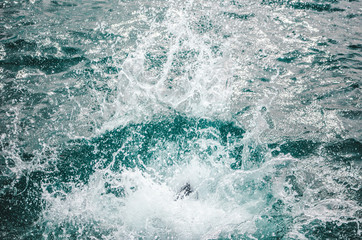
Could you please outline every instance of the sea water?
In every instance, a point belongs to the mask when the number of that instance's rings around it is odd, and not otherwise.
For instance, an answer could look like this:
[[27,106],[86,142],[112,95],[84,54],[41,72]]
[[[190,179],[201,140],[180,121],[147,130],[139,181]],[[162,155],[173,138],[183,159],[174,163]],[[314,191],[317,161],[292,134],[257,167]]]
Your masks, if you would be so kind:
[[155,0],[77,0],[1,0],[0,8],[0,239],[361,239],[362,207],[361,143],[362,3],[357,0]]

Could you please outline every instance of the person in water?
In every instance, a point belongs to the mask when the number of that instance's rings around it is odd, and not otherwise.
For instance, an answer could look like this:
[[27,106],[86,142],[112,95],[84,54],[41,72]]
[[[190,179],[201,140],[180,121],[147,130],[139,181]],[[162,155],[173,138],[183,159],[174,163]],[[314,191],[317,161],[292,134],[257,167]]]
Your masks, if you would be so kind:
[[[192,193],[194,192],[194,191],[190,184],[188,183],[185,184],[185,185],[181,187],[181,188],[178,192],[175,200],[183,199],[184,198],[188,196]],[[197,199],[197,194],[196,197]]]

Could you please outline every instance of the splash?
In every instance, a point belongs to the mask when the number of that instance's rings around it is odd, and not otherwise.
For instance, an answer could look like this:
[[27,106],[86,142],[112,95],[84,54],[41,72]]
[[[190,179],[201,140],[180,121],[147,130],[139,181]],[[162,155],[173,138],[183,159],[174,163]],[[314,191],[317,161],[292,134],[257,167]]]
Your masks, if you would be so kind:
[[360,47],[358,40],[360,8],[357,1],[206,1],[87,1],[21,1],[0,3],[2,18],[0,38],[0,174],[0,236],[5,239],[27,238],[48,239],[90,238],[106,239],[353,239],[361,236],[361,167],[359,55]]

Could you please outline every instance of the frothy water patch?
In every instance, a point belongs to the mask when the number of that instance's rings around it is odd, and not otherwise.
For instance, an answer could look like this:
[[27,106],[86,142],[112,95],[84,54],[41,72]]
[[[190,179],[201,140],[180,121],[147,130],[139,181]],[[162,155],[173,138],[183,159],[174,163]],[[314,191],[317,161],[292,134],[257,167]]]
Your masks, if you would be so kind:
[[[171,119],[167,118],[145,124],[130,125],[110,131],[94,139],[74,141],[68,145],[67,149],[61,150],[53,172],[46,178],[48,183],[43,183],[42,200],[47,202],[36,223],[39,229],[31,232],[35,235],[40,234],[47,238],[66,238],[80,236],[90,236],[109,239],[126,238],[166,238],[189,239],[240,238],[299,237],[305,235],[324,237],[315,231],[327,224],[347,224],[353,228],[351,237],[355,234],[358,212],[358,193],[348,190],[344,184],[359,184],[351,180],[359,178],[358,169],[339,168],[340,174],[349,175],[351,179],[339,177],[337,182],[331,174],[334,166],[325,159],[316,156],[322,144],[309,142],[291,142],[268,146],[245,141],[245,132],[233,123],[203,119],[190,119],[178,115]],[[247,161],[243,160],[244,148],[248,149]],[[181,197],[182,191],[189,191]]]
[[135,50],[124,61],[120,67],[120,71],[115,84],[117,93],[109,104],[105,105],[104,112],[112,112],[112,117],[106,120],[103,129],[109,129],[130,122],[147,121],[158,115],[172,114],[176,111],[193,117],[209,117],[230,118],[229,107],[233,90],[231,84],[233,71],[232,62],[228,56],[228,46],[221,47],[221,43],[211,41],[210,36],[200,36],[194,22],[197,18],[184,10],[176,9],[181,6],[171,4],[165,14],[163,22],[153,22],[150,31],[141,38]]
[[[104,168],[97,170],[89,176],[87,183],[79,186],[71,184],[74,190],[60,197],[46,191],[44,197],[48,203],[48,208],[44,211],[42,220],[45,224],[45,232],[56,233],[58,227],[64,230],[57,237],[71,236],[82,230],[84,226],[95,225],[104,234],[112,238],[153,238],[204,239],[217,238],[219,234],[237,230],[239,234],[247,233],[252,234],[257,230],[254,220],[262,215],[270,201],[275,201],[272,186],[280,177],[274,176],[276,172],[282,172],[275,169],[276,164],[281,169],[286,168],[281,166],[293,160],[289,158],[280,158],[264,164],[259,168],[251,170],[233,170],[230,166],[235,159],[228,157],[228,149],[226,142],[222,142],[219,128],[224,129],[226,124],[209,122],[198,127],[193,120],[183,121],[185,125],[177,126],[172,123],[167,127],[179,129],[186,132],[172,137],[176,130],[169,134],[166,128],[162,128],[163,132],[158,136],[150,131],[150,126],[146,126],[144,131],[131,132],[131,136],[124,136],[126,144],[130,143],[139,149],[146,141],[142,136],[140,141],[135,139],[133,134],[147,133],[154,137],[154,142],[141,151],[152,160],[142,159],[140,155],[131,156],[139,159],[130,159],[129,166],[115,171],[116,157],[120,150],[124,151],[127,147],[114,144],[108,151],[112,151],[113,161]],[[178,199],[179,190],[184,187],[187,182],[194,190],[188,196]],[[232,136],[233,132],[229,130],[222,133],[229,137],[231,142],[241,135]],[[201,147],[196,148],[189,146],[197,142]],[[127,154],[133,154],[125,151],[125,159]],[[188,134],[195,136],[187,138]],[[128,161],[120,160],[124,164]],[[215,135],[208,135],[204,132]],[[134,168],[135,163],[138,167]]]

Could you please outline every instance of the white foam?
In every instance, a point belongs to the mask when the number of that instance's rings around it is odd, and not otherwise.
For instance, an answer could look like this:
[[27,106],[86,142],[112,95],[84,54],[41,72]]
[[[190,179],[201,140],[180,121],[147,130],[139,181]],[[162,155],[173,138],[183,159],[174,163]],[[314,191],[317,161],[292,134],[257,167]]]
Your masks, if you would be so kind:
[[[105,121],[102,132],[130,121],[135,122],[140,122],[158,115],[166,114],[175,110],[192,116],[204,117],[213,116],[225,116],[229,114],[228,108],[232,91],[229,84],[232,77],[233,62],[228,57],[226,48],[223,56],[217,56],[211,52],[212,40],[207,36],[201,36],[190,27],[194,21],[192,15],[177,4],[171,5],[166,14],[166,19],[161,24],[156,22],[152,24],[148,33],[140,39],[135,50],[122,64],[122,71],[117,80],[118,95],[113,103],[107,105],[105,111],[114,113],[112,118]],[[149,56],[160,57],[162,62],[160,67],[152,66],[148,70]],[[151,60],[152,65],[158,63]]]
[[[262,213],[266,205],[265,199],[268,189],[255,189],[255,194],[243,193],[242,189],[245,184],[252,183],[257,185],[262,183],[261,179],[265,176],[273,173],[275,165],[289,160],[281,158],[277,161],[266,163],[263,167],[249,171],[235,171],[230,168],[228,159],[217,159],[219,152],[211,156],[209,160],[205,162],[198,158],[195,153],[191,153],[189,158],[161,170],[164,166],[160,166],[160,163],[151,164],[146,170],[132,169],[124,169],[120,172],[113,172],[108,169],[96,171],[90,178],[89,184],[78,187],[74,186],[72,193],[64,194],[65,198],[57,197],[44,191],[44,196],[49,206],[43,213],[42,221],[47,224],[47,232],[51,232],[60,224],[76,222],[80,225],[88,226],[94,224],[107,233],[111,239],[139,237],[151,238],[157,236],[161,238],[196,239],[207,239],[216,237],[221,233],[237,231],[241,233],[247,232],[252,233],[256,230],[254,218]],[[189,183],[194,191],[183,199],[177,199],[177,193],[185,183]],[[124,190],[125,196],[117,196],[106,191],[105,184],[110,184],[111,188]],[[70,227],[64,231],[71,231]]]

